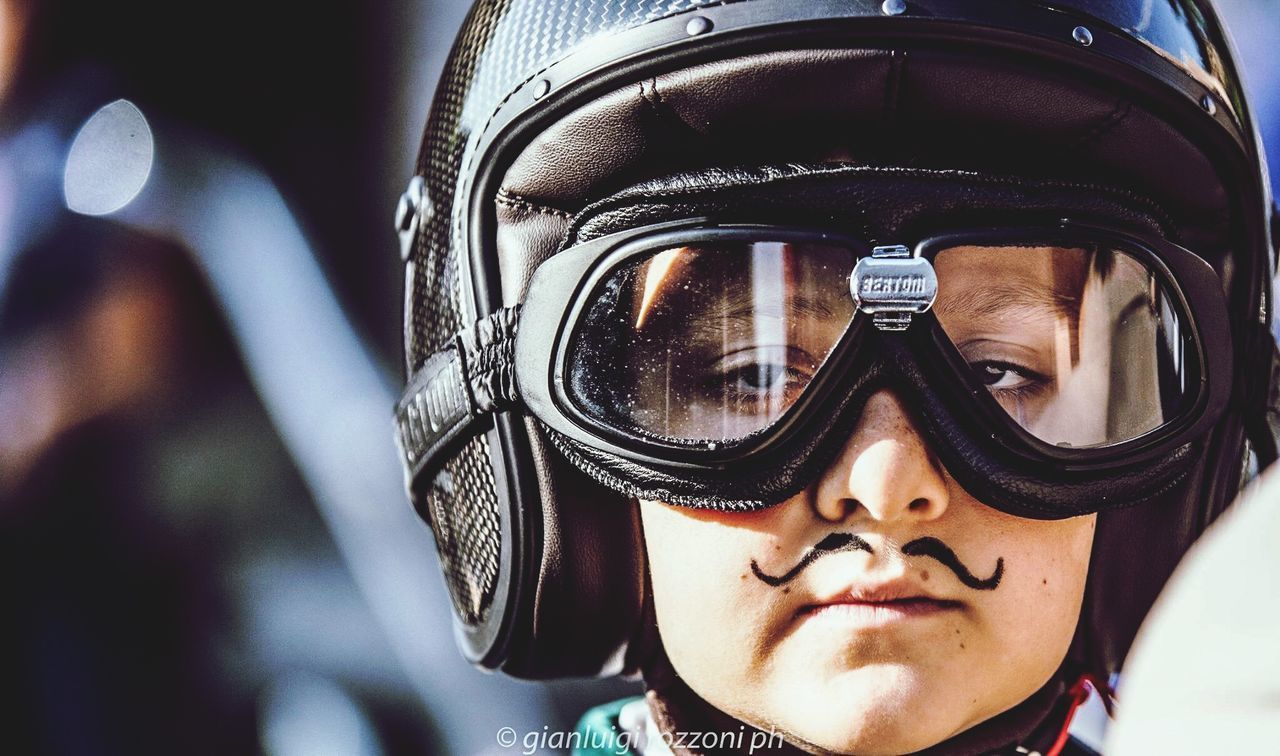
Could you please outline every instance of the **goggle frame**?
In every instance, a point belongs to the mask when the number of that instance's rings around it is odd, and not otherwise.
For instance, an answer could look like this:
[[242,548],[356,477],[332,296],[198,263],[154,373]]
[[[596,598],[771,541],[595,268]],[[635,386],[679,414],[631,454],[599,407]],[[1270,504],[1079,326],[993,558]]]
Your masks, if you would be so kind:
[[[667,248],[719,242],[778,242],[849,246],[861,260],[881,245],[829,230],[760,224],[720,224],[704,218],[632,228],[565,248],[541,264],[530,281],[516,341],[516,375],[524,405],[545,426],[580,443],[634,462],[675,470],[683,468],[722,469],[771,452],[808,427],[829,406],[856,361],[858,348],[873,318],[857,312],[802,396],[779,417],[759,432],[731,441],[665,439],[607,425],[581,408],[567,390],[571,341],[598,287],[626,263]],[[1071,447],[1047,443],[1023,428],[996,401],[952,343],[932,311],[916,315],[908,329],[878,337],[905,339],[915,350],[943,356],[942,361],[922,360],[938,390],[953,399],[957,416],[1021,459],[1067,470],[1099,470],[1130,465],[1168,452],[1207,432],[1228,402],[1232,388],[1231,333],[1220,281],[1212,266],[1193,252],[1155,235],[1063,220],[1053,225],[947,230],[929,234],[911,245],[913,256],[932,262],[940,251],[963,246],[1004,247],[1021,246],[1100,247],[1118,250],[1137,258],[1155,276],[1189,333],[1193,349],[1188,362],[1198,368],[1199,379],[1190,381],[1179,415],[1132,439],[1107,446]]]

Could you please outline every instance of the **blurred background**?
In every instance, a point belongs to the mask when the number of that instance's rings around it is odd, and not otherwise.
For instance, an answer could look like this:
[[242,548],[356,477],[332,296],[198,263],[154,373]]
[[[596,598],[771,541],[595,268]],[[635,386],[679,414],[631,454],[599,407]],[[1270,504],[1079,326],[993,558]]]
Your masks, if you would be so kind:
[[[408,506],[391,437],[391,411],[401,383],[401,269],[391,216],[413,166],[432,90],[468,3],[453,0],[177,3],[158,0],[0,0],[0,607],[0,749],[7,753],[472,754],[497,752],[495,732],[569,729],[588,706],[639,691],[621,682],[521,683],[471,670],[456,653],[432,539]],[[1280,1],[1233,0],[1219,3],[1238,45],[1269,151],[1280,149]]]

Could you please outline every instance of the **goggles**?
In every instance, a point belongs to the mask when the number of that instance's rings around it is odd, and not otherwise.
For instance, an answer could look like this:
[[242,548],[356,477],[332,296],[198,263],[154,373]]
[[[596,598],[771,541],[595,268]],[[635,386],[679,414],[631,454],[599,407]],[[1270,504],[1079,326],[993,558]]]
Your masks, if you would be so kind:
[[543,263],[531,282],[516,347],[517,378],[524,404],[549,428],[576,442],[627,460],[672,468],[724,466],[767,453],[833,412],[860,360],[897,339],[914,353],[927,381],[954,403],[960,423],[1020,457],[1076,470],[1117,466],[1185,443],[1210,425],[1230,393],[1230,354],[1225,305],[1214,270],[1192,252],[1164,240],[1065,222],[1052,227],[960,230],[892,246],[821,231],[752,225],[668,224],[613,234],[566,249]]
[[535,417],[565,458],[602,484],[624,494],[698,507],[744,510],[767,507],[797,493],[829,463],[855,428],[865,400],[883,388],[898,392],[956,481],[981,501],[1014,515],[1051,519],[1137,504],[1177,484],[1187,474],[1191,446],[1218,418],[1231,392],[1231,336],[1217,273],[1202,258],[1162,237],[1064,221],[1052,226],[950,230],[889,245],[822,230],[693,220],[634,228],[569,246],[542,263],[533,275],[522,310],[503,309],[461,333],[417,372],[399,409],[400,440],[412,476],[432,467],[486,415],[519,407]]

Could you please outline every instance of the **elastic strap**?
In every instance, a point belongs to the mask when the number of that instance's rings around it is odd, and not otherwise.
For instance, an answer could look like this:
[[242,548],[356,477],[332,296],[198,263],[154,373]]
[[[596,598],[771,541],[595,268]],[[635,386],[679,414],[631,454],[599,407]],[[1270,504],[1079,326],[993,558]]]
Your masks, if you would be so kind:
[[441,349],[435,352],[412,376],[396,410],[397,440],[410,482],[427,470],[434,475],[457,445],[471,436],[492,414],[515,406],[518,402],[514,365],[514,348],[519,310],[519,306],[501,309],[460,331]]

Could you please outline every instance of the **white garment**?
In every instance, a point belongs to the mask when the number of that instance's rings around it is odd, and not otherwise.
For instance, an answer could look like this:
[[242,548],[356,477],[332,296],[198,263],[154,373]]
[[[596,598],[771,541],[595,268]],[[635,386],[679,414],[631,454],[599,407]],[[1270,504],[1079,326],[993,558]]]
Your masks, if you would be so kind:
[[1280,753],[1280,472],[1274,467],[1247,490],[1191,550],[1174,575],[1139,634],[1122,679],[1116,720],[1108,733],[1106,755]]
[[673,756],[672,751],[663,739],[659,728],[651,715],[646,699],[640,698],[624,705],[619,712],[618,720],[620,728],[630,734],[633,753],[643,756]]

